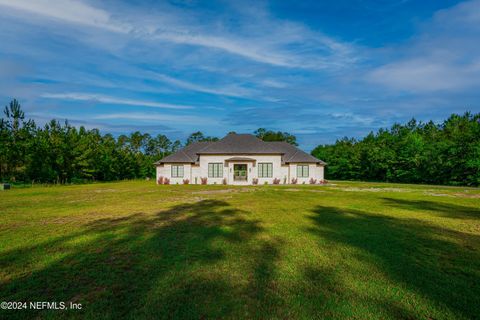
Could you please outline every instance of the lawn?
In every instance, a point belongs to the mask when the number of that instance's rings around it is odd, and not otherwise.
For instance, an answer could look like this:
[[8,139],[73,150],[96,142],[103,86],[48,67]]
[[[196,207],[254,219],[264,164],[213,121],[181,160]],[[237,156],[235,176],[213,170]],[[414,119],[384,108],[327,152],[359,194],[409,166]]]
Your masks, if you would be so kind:
[[480,189],[369,183],[335,182],[328,186],[305,185],[240,187],[179,185],[157,186],[153,182],[137,181],[56,187],[33,187],[0,192],[0,301],[27,301],[74,302],[82,305],[82,310],[0,310],[0,318],[135,318],[206,318],[309,319],[314,318],[397,319],[467,319],[480,317]]

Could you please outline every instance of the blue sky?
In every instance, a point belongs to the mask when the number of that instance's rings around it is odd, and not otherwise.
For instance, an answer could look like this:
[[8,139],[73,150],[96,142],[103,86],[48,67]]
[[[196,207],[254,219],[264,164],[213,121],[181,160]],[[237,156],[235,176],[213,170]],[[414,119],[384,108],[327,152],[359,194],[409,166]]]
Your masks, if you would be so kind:
[[222,136],[229,131],[250,132],[260,127],[291,132],[297,136],[303,148],[309,150],[321,143],[331,143],[344,136],[361,137],[370,131],[412,118],[440,121],[452,113],[480,112],[480,1],[337,0],[333,1],[215,1],[176,0],[168,1],[0,0],[0,102],[6,104],[14,97],[19,99],[27,115],[41,124],[50,119],[69,119],[70,123],[117,134],[138,130],[152,134],[162,133],[182,140],[191,132],[200,130],[209,135]]

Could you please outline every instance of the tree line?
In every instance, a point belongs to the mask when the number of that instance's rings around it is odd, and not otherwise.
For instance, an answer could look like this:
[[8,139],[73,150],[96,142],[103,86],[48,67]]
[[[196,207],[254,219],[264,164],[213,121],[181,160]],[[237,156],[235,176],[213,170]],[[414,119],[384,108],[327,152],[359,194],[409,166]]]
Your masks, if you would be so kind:
[[343,138],[330,145],[320,145],[312,151],[312,155],[327,162],[326,175],[327,179],[380,181],[410,183],[416,183],[478,186],[480,182],[480,114],[473,114],[468,112],[462,115],[453,114],[441,124],[437,124],[432,121],[426,123],[418,122],[414,119],[405,124],[395,124],[389,129],[380,129],[376,133],[372,132],[362,139]]
[[[17,99],[5,107],[4,114],[0,120],[0,181],[8,182],[68,183],[146,178],[155,176],[154,162],[176,151],[183,146],[199,141],[217,141],[218,137],[206,136],[200,131],[192,133],[183,144],[178,140],[173,141],[161,133],[155,136],[137,131],[130,134],[116,137],[111,134],[103,134],[97,129],[76,128],[67,122],[52,120],[41,127],[32,120],[26,118]],[[432,121],[425,123],[413,119],[405,124],[396,124],[389,128],[372,132],[362,139],[344,137],[333,144],[319,145],[312,151],[312,155],[327,162],[326,179],[377,181],[480,186],[480,114],[467,113],[460,115],[454,114],[438,125]],[[276,131],[259,128],[253,134],[265,141],[284,141],[298,146],[296,137],[286,132]]]
[[[103,134],[97,129],[87,129],[83,126],[76,128],[67,121],[62,123],[56,120],[52,120],[41,127],[32,120],[26,118],[18,101],[14,99],[4,108],[4,114],[0,120],[0,182],[49,183],[78,183],[92,181],[107,181],[155,177],[155,162],[176,151],[184,145],[178,140],[172,141],[166,135],[160,134],[155,136],[137,131],[130,134],[116,137],[111,134]],[[267,141],[286,141],[296,145],[296,138],[286,133],[272,131],[261,128],[254,132],[258,137]],[[206,136],[201,132],[194,132],[187,138],[185,145],[200,141],[218,141],[217,137]]]

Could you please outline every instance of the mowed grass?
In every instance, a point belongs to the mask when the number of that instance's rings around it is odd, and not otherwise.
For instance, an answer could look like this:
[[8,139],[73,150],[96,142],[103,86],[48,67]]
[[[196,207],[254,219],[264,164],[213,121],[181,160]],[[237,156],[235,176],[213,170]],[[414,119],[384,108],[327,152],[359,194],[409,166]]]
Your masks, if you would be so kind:
[[245,187],[176,185],[158,186],[153,182],[139,181],[57,187],[36,187],[0,192],[0,301],[55,301],[82,303],[82,310],[0,310],[0,318],[119,318],[152,319],[164,318],[335,319],[464,319],[480,317],[480,191],[476,189],[370,183],[336,182],[328,186],[312,186],[306,185]]

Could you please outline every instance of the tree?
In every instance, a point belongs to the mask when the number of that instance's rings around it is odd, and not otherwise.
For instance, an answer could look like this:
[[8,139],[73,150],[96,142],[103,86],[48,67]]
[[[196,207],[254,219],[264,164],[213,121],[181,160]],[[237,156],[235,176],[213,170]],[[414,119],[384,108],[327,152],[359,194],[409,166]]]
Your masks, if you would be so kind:
[[189,135],[189,136],[186,141],[186,144],[187,146],[195,142],[213,141],[217,141],[220,140],[216,137],[208,136],[204,136],[204,134],[202,132],[198,131]]
[[298,146],[298,144],[295,136],[290,134],[286,132],[266,130],[265,128],[260,128],[255,131],[254,130],[254,135],[258,138],[264,141],[284,141],[291,144],[295,146]]
[[463,115],[452,115],[441,124],[436,124],[431,121],[424,124],[413,119],[403,125],[395,124],[389,129],[381,129],[376,133],[371,133],[359,141],[351,141],[347,138],[337,141],[332,145],[325,145],[319,146],[313,150],[312,154],[328,163],[326,174],[327,178],[336,179],[353,179],[415,183],[426,183],[479,186],[480,182],[480,114],[474,115],[468,112]]
[[2,180],[8,179],[14,181],[24,176],[25,172],[25,158],[31,134],[36,124],[31,120],[25,121],[25,116],[18,101],[14,98],[4,110],[5,119],[2,119],[0,126],[0,137],[2,146],[2,155],[0,159],[1,177]]

